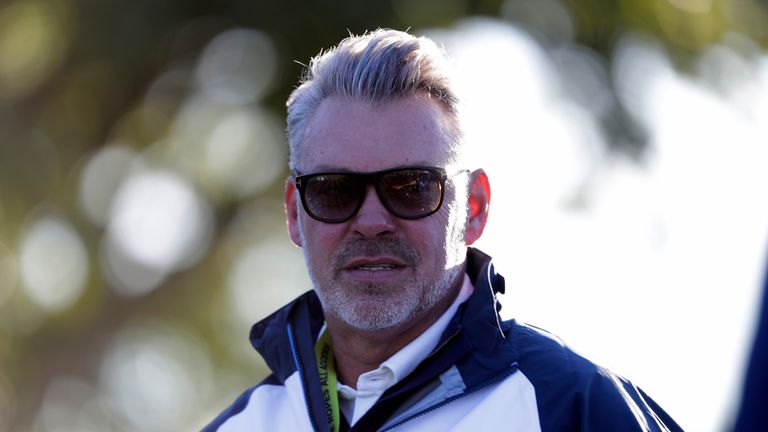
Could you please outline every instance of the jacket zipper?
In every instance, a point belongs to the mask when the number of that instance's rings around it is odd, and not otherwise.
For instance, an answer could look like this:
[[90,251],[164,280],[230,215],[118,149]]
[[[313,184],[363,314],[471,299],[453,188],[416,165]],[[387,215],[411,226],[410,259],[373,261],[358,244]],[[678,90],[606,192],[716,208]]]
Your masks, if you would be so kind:
[[304,394],[304,398],[308,417],[314,431],[319,432],[318,424],[312,413],[310,402],[309,390],[306,377],[304,372],[305,370],[297,349],[293,327],[289,321],[288,326],[288,332],[291,349],[297,369]]
[[[460,394],[447,399],[426,409],[412,415],[390,426],[385,429],[381,429],[380,432],[389,431],[399,427],[412,420],[425,415],[444,406],[469,395],[479,390],[488,386],[499,382],[513,374],[516,369],[509,369],[508,371],[501,373],[482,383],[476,385],[472,388]],[[516,362],[511,365],[516,367]]]

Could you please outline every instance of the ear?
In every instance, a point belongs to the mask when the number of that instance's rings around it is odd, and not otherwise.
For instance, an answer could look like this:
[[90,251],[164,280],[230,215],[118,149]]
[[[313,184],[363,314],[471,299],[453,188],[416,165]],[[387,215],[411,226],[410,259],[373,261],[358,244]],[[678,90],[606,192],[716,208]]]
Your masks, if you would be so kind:
[[288,232],[291,239],[297,246],[302,247],[301,241],[301,237],[299,229],[299,200],[298,191],[296,188],[294,178],[293,176],[289,176],[286,180],[285,185],[285,206]]
[[470,179],[468,203],[469,214],[465,238],[467,245],[471,245],[480,238],[486,225],[488,214],[491,195],[490,185],[487,175],[482,169],[478,169],[470,174]]

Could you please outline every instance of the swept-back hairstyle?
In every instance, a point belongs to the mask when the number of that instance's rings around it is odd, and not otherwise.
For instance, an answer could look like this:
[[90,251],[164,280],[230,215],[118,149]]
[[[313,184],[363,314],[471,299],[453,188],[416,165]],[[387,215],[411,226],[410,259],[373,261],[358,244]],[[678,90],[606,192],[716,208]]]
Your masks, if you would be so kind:
[[293,91],[287,102],[287,133],[290,151],[290,169],[295,172],[299,153],[308,122],[324,99],[333,96],[342,96],[353,100],[370,102],[374,104],[387,102],[419,93],[423,93],[443,104],[450,118],[450,150],[457,154],[462,134],[458,116],[458,100],[452,88],[447,56],[432,40],[389,29],[379,29],[360,36],[351,36],[340,42],[338,46],[320,54],[313,58],[303,74],[300,85]]

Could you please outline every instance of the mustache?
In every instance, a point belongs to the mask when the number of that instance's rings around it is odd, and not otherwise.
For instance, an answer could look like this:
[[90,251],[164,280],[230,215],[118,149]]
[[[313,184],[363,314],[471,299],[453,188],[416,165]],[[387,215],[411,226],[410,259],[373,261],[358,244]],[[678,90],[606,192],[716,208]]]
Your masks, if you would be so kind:
[[386,238],[384,239],[351,239],[342,244],[334,253],[331,261],[331,265],[334,272],[340,272],[350,261],[363,257],[389,256],[395,258],[410,266],[417,266],[421,261],[421,256],[418,251],[402,239],[392,238]]

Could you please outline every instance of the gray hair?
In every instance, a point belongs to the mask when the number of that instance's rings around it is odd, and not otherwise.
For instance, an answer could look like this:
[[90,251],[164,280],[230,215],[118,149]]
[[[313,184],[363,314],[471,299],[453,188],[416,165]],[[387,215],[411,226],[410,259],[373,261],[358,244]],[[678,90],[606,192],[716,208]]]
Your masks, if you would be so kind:
[[452,88],[447,55],[432,40],[389,29],[378,29],[360,36],[351,36],[341,41],[338,46],[320,54],[312,59],[302,76],[301,83],[292,93],[287,102],[287,133],[290,151],[290,170],[295,173],[298,157],[298,149],[304,138],[307,123],[324,99],[333,96],[340,96],[375,104],[387,102],[419,93],[423,93],[442,103],[447,110],[451,121],[450,148],[455,158],[459,157],[459,145],[462,135],[458,113],[458,100]]

